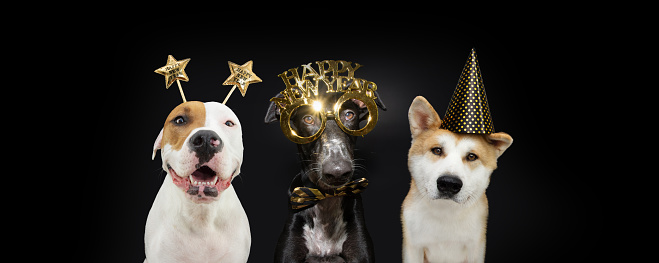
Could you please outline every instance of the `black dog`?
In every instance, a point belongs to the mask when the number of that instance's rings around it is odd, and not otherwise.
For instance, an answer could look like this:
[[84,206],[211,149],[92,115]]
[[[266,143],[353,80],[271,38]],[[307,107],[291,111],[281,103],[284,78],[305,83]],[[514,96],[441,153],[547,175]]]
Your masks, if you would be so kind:
[[[278,241],[275,253],[275,262],[374,262],[373,244],[365,224],[361,194],[350,194],[342,196],[328,197],[308,206],[295,208],[289,204],[289,216]],[[324,132],[318,139],[306,144],[298,144],[298,148],[302,171],[293,179],[289,191],[289,196],[294,195],[293,190],[297,187],[307,187],[317,189],[324,194],[335,193],[337,189],[352,181],[355,167],[353,154],[356,138],[342,131],[336,123],[336,118],[341,118],[341,122],[350,129],[359,129],[359,122],[364,120],[368,114],[362,102],[349,99],[335,114],[334,119],[328,118]],[[311,109],[298,109],[291,117],[291,125],[297,134],[304,137],[312,135],[318,131],[321,122]],[[279,110],[275,103],[271,103],[265,118],[266,123],[277,121],[280,115]],[[333,96],[328,96],[323,104],[326,111],[333,110],[334,103],[340,94],[338,93]],[[376,92],[376,105],[382,109],[387,110]]]

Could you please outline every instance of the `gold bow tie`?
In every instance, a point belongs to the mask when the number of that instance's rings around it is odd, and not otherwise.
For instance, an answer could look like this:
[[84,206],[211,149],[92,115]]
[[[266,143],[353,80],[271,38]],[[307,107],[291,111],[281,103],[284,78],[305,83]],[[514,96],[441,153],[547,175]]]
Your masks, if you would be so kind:
[[329,197],[337,197],[349,195],[354,195],[359,193],[363,191],[368,185],[368,180],[365,178],[361,178],[350,182],[344,186],[338,188],[332,193],[323,193],[318,189],[306,187],[296,187],[293,191],[290,198],[290,202],[293,209],[299,209],[304,208],[315,205],[319,201]]

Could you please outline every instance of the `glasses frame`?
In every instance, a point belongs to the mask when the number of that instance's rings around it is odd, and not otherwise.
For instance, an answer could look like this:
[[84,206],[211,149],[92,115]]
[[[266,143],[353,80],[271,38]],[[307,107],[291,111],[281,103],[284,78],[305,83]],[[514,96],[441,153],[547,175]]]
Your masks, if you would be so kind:
[[[326,122],[328,118],[334,119],[339,127],[348,134],[354,136],[363,136],[371,131],[375,126],[378,120],[378,109],[374,100],[365,94],[360,92],[346,92],[335,103],[332,111],[318,111],[321,123],[320,128],[313,135],[305,137],[297,135],[290,125],[290,119],[293,113],[298,107],[305,106],[312,106],[313,102],[306,99],[297,101],[288,107],[286,111],[282,112],[280,118],[280,126],[284,134],[288,139],[297,144],[306,144],[316,140],[321,136],[326,126]],[[349,130],[340,120],[336,121],[336,116],[342,104],[351,99],[356,99],[361,101],[365,104],[368,111],[368,116],[367,123],[363,128],[356,130]]]

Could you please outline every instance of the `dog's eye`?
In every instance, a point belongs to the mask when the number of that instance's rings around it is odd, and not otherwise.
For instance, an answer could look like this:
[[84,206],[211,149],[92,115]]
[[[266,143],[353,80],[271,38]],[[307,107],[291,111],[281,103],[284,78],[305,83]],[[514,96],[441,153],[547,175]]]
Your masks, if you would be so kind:
[[312,116],[308,115],[307,115],[303,117],[303,121],[308,124],[314,124],[314,118]]
[[469,153],[466,157],[467,160],[470,161],[474,161],[478,159],[478,156],[477,155],[473,153]]
[[345,120],[352,120],[354,118],[355,114],[353,111],[346,111],[344,114]]
[[182,116],[177,116],[173,121],[174,124],[177,125],[184,125],[186,122],[185,118]]
[[229,120],[225,122],[225,125],[229,127],[233,127],[235,125],[234,122],[233,122]]
[[442,155],[442,148],[438,147],[435,147],[431,149],[431,152],[436,155]]

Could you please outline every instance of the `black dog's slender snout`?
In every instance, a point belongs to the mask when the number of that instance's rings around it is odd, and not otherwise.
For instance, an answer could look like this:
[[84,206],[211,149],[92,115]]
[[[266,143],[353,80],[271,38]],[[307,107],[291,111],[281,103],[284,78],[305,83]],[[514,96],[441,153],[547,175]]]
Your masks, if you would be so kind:
[[456,194],[460,191],[463,184],[461,180],[458,177],[454,176],[442,176],[438,178],[437,183],[437,187],[440,193],[449,195],[449,197],[451,197]]
[[353,157],[352,150],[354,146],[354,140],[340,129],[334,120],[327,122],[325,130],[316,144],[315,152],[320,153],[313,157],[320,158],[321,166],[321,170],[323,183],[330,185],[341,185],[349,181],[353,174],[353,165],[352,167]]
[[211,130],[202,130],[195,133],[190,139],[188,143],[190,149],[196,153],[196,155],[199,159],[198,166],[202,165],[210,160],[216,153],[221,151],[223,147],[223,142],[217,133]]

